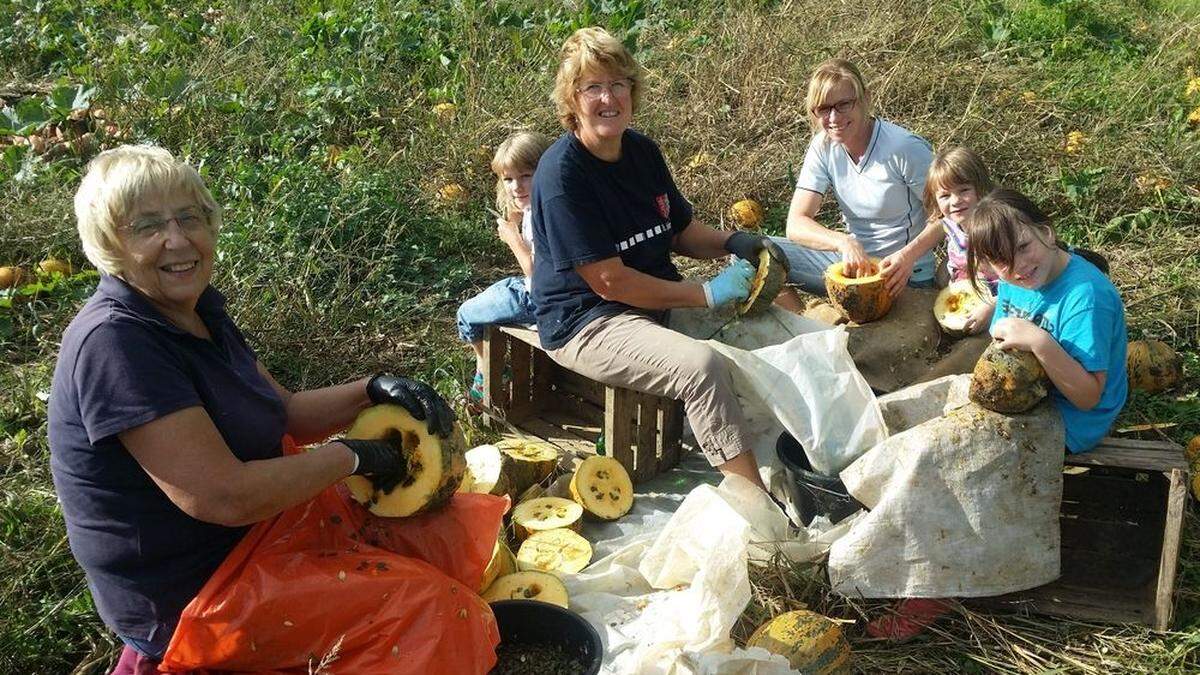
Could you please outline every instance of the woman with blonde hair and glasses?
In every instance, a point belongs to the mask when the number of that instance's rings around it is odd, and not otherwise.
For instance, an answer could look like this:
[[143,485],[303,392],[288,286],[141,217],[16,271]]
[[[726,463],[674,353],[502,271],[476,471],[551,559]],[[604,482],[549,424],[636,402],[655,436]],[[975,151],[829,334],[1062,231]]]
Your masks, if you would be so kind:
[[[869,272],[869,258],[879,258],[888,289],[894,297],[906,286],[931,287],[934,279],[934,258],[926,243],[917,241],[927,221],[923,201],[925,179],[933,156],[929,142],[902,127],[872,115],[872,100],[859,70],[845,59],[830,59],[817,66],[809,82],[806,103],[813,133],[797,182],[787,218],[787,238],[775,238],[790,261],[789,281],[812,293],[824,294],[823,272],[833,263],[844,260],[851,275]],[[837,200],[846,232],[832,230],[816,221],[825,194],[831,191]]]
[[[661,325],[665,310],[678,307],[712,307],[746,299],[753,267],[747,262],[765,248],[782,257],[776,246],[763,236],[715,230],[693,219],[693,208],[678,190],[656,143],[630,128],[643,91],[643,71],[622,43],[601,28],[578,29],[563,45],[553,97],[565,133],[542,155],[534,179],[532,208],[535,248],[533,287],[535,311],[541,343],[553,361],[595,380],[681,400],[706,459],[724,473],[741,475],[761,487],[762,483],[747,437],[745,420],[732,388],[732,379],[722,358],[707,345]],[[707,260],[735,254],[741,258],[704,283],[684,281],[671,260],[671,253]]]

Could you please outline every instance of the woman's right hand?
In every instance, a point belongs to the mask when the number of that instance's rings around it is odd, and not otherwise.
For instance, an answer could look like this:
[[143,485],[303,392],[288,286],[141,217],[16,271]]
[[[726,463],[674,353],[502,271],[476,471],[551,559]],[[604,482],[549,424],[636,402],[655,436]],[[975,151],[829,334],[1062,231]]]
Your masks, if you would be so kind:
[[366,476],[371,478],[377,489],[388,492],[408,476],[408,466],[399,443],[385,440],[341,439],[338,442],[348,447],[355,456],[356,464],[350,475]]
[[846,235],[838,249],[841,254],[845,264],[844,271],[849,277],[857,277],[861,275],[868,275],[872,272],[870,260],[860,242],[852,236]]

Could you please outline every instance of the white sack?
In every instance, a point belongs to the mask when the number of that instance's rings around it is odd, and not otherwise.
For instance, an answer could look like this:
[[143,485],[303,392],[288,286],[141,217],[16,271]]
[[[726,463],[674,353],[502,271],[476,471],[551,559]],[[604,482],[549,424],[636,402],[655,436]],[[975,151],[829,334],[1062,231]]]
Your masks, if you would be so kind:
[[[844,595],[868,597],[976,597],[997,595],[1037,587],[1059,577],[1059,508],[1061,500],[1064,435],[1060,416],[1047,401],[1027,413],[1013,416],[994,413],[970,403],[905,429],[870,450],[840,474],[850,493],[869,509],[830,550],[829,571],[833,588]],[[929,399],[961,392],[970,376],[963,375],[948,383],[933,381],[923,390],[924,396],[910,396],[909,417],[919,418],[930,413]],[[889,419],[904,418],[904,411],[894,410]]]

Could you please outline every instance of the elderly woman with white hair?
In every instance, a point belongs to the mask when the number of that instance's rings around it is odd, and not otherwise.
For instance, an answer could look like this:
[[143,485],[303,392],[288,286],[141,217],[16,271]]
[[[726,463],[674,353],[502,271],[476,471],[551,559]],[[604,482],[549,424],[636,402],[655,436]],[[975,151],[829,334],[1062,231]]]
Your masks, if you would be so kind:
[[323,439],[349,425],[359,412],[373,403],[397,403],[428,424],[430,433],[448,436],[455,418],[445,402],[426,384],[385,374],[340,385],[294,393],[281,386],[264,367],[226,311],[224,297],[210,285],[221,211],[195,170],[163,149],[149,146],[126,146],[103,152],[90,163],[74,202],[85,255],[102,272],[98,288],[64,333],[48,406],[51,467],[73,554],[85,572],[99,615],[127,646],[114,673],[148,672],[163,655],[183,609],[252,525],[312,497],[349,474],[368,475],[379,481],[402,480],[405,469],[396,449],[384,441],[341,440],[284,456],[281,447],[285,433],[302,443]]

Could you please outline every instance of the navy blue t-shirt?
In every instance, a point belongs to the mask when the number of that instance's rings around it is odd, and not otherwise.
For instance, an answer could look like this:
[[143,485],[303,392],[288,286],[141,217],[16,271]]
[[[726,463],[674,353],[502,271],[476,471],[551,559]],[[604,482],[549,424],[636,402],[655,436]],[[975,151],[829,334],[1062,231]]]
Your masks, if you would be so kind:
[[[144,297],[119,278],[103,275],[96,291],[65,331],[54,375],[48,408],[52,474],[65,519],[71,550],[84,571],[101,618],[115,631],[165,649],[182,611],[249,528],[211,524],[194,519],[175,506],[122,445],[117,434],[187,407],[203,406],[235,456],[244,461],[279,457],[287,420],[283,401],[256,369],[257,357],[224,309],[224,298],[211,286],[204,291],[196,308],[213,337],[211,341],[194,336],[168,322]],[[191,439],[180,438],[182,447]]]
[[531,204],[535,252],[532,281],[535,312],[541,344],[546,350],[559,348],[594,319],[626,311],[630,306],[600,298],[575,270],[577,266],[619,256],[625,266],[656,277],[676,281],[682,279],[670,258],[672,239],[690,224],[693,213],[691,204],[680,194],[657,145],[643,134],[628,129],[623,135],[621,159],[608,163],[593,156],[571,132],[563,134],[540,158],[533,181]]

